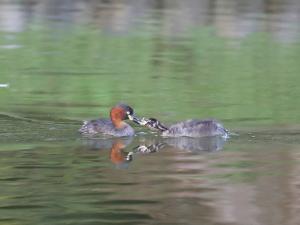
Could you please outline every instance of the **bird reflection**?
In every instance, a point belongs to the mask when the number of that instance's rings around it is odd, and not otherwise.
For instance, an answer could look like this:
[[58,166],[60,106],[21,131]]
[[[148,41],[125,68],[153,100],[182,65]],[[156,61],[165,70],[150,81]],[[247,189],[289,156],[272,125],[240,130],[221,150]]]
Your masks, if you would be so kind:
[[89,149],[90,150],[98,150],[96,151],[105,150],[109,150],[109,157],[112,163],[118,168],[127,168],[129,164],[129,163],[132,159],[132,153],[130,152],[126,152],[125,149],[132,141],[133,137],[129,137],[127,138],[117,138],[97,139],[98,138],[90,139],[83,139],[82,141],[83,145]]
[[[83,144],[91,150],[109,150],[109,157],[112,163],[118,168],[128,168],[130,162],[132,162],[135,157],[140,154],[147,154],[154,153],[165,150],[166,148],[174,150],[185,151],[199,154],[205,152],[214,152],[222,150],[225,143],[227,139],[219,136],[211,137],[194,138],[186,137],[167,138],[163,138],[159,136],[154,136],[150,136],[136,137],[133,142],[133,138],[121,138],[99,139],[85,139]],[[131,145],[132,142],[135,145]]]
[[126,146],[126,145],[123,140],[118,139],[116,140],[114,140],[110,152],[110,158],[111,162],[115,164],[118,167],[127,167],[129,162],[132,160],[132,154],[129,152],[125,152],[124,150]]
[[196,153],[205,151],[209,152],[218,151],[222,150],[225,143],[227,139],[220,136],[215,136],[213,137],[207,137],[195,138],[185,137],[173,138],[169,138],[165,140],[167,144],[176,148],[183,150],[185,150]]
[[171,148],[177,150],[181,150],[196,153],[207,152],[211,152],[218,151],[222,150],[225,143],[227,139],[220,136],[215,136],[213,137],[206,137],[196,138],[186,137],[166,138],[156,137],[151,139],[151,138],[146,140],[146,144],[142,143],[133,150],[134,153],[140,152],[141,153],[151,153],[159,151],[165,148]]

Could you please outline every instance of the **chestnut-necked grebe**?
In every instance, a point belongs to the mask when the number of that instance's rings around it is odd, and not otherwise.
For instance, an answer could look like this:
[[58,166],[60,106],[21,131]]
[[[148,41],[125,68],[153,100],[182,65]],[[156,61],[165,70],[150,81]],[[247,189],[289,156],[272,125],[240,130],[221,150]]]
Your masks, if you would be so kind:
[[149,128],[154,129],[161,131],[162,136],[173,137],[184,137],[182,136],[191,137],[204,137],[221,136],[225,138],[229,137],[229,131],[223,127],[223,125],[218,122],[214,120],[200,120],[192,119],[181,122],[174,124],[169,127],[167,127],[161,123],[161,122],[156,119],[152,118],[146,119],[147,118],[142,118],[139,122],[140,125],[143,125]]
[[124,120],[128,119],[138,123],[133,110],[130,106],[123,104],[118,104],[112,108],[110,112],[110,119],[97,119],[88,121],[84,121],[84,123],[80,129],[79,128],[79,132],[83,134],[88,135],[102,134],[115,136],[119,137],[128,136],[133,136],[134,134],[134,129],[129,125],[122,120]]
[[82,138],[82,142],[83,146],[86,150],[99,151],[105,151],[110,150],[109,153],[110,159],[112,163],[116,165],[116,168],[128,168],[130,162],[132,161],[133,157],[133,152],[128,152],[126,151],[126,147],[132,142],[133,138],[132,136],[128,137],[114,137],[92,138]]

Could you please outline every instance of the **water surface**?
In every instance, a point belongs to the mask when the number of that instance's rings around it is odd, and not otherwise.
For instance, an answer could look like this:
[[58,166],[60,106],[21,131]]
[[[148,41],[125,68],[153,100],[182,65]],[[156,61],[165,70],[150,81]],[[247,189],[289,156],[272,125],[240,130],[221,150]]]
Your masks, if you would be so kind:
[[[298,1],[252,1],[248,3],[217,1],[125,1],[45,1],[7,1],[0,4],[0,165],[0,224],[217,224],[222,225],[299,224],[299,192],[300,110],[298,100],[300,96],[300,80],[299,5]],[[229,140],[217,139],[162,138],[157,134],[132,125],[138,134],[132,138],[105,138],[89,139],[81,137],[77,131],[83,119],[107,117],[111,106],[121,101],[130,104],[139,116],[155,117],[167,124],[191,118],[216,118],[235,134]]]

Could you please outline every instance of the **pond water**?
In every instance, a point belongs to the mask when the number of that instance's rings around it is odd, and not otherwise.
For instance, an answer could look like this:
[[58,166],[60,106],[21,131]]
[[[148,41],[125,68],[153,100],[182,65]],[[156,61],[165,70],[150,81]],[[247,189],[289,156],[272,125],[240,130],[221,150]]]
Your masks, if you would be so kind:
[[[26,1],[2,1],[0,5],[0,224],[170,224],[268,225],[300,224],[300,181],[299,177],[300,167],[300,76],[300,48],[299,1],[251,1],[244,3],[237,1],[144,1],[71,1],[30,0]],[[137,134],[131,138],[84,138],[77,132],[83,119],[107,117],[110,108],[118,102],[126,102],[134,108],[137,115],[157,118],[167,124],[191,118],[216,118],[235,134],[228,140],[217,138],[162,138],[158,134],[132,124]]]

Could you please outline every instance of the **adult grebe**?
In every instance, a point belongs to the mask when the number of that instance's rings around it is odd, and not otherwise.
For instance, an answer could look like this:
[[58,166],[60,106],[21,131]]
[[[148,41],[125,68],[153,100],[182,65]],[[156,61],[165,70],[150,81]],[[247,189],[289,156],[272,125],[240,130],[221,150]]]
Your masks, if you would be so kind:
[[134,131],[134,130],[131,126],[123,121],[127,119],[131,120],[136,123],[140,123],[140,121],[135,117],[133,109],[129,106],[125,104],[120,103],[113,107],[110,112],[110,119],[97,119],[88,121],[84,121],[83,125],[82,126],[79,130],[79,132],[86,135],[90,135],[101,134],[110,135],[118,137],[127,136],[133,136],[135,132]]

